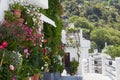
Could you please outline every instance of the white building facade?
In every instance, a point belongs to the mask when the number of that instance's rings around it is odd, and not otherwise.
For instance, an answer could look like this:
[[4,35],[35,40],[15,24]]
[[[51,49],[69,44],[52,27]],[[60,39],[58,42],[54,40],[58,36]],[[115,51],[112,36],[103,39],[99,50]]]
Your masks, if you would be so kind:
[[[83,69],[81,68],[83,68],[81,64],[84,60],[85,58],[86,60],[89,56],[89,52],[88,52],[90,48],[90,41],[83,38],[82,31],[83,30],[78,31],[74,33],[66,33],[66,32],[64,29],[62,32],[62,42],[66,45],[65,50],[66,53],[70,53],[70,60],[71,62],[73,58],[77,59],[75,60],[79,62],[78,72],[77,73],[78,75],[82,75],[83,71],[82,72]],[[71,43],[69,39],[72,39],[72,43]]]

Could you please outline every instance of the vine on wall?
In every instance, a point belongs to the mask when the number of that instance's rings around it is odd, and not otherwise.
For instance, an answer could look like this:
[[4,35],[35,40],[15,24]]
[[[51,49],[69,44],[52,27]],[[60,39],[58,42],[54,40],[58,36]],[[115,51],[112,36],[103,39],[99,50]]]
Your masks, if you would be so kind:
[[[62,12],[62,10],[61,5],[59,0],[49,0],[49,9],[44,12],[44,14],[50,18],[50,19],[54,20],[56,25],[58,26],[56,27],[54,27],[49,24],[45,23],[44,24],[44,28],[43,30],[45,39],[47,39],[47,44],[42,45],[45,46],[46,46],[50,47],[51,51],[46,55],[49,56],[51,62],[49,66],[50,73],[51,72],[56,72],[60,70],[60,66],[59,68],[60,65],[61,67],[59,57],[60,53],[59,55],[59,50],[58,46],[62,45],[61,44],[61,36],[62,26],[62,22],[60,18],[60,16]],[[55,62],[54,60],[55,57]],[[57,60],[57,64],[56,62]],[[53,68],[55,69],[52,69]]]

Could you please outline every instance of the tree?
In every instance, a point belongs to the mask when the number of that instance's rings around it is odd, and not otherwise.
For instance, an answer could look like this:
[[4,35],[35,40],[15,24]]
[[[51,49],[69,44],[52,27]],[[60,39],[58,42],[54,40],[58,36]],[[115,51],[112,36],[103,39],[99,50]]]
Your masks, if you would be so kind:
[[[106,42],[109,44],[107,45],[112,45],[116,44],[120,45],[120,37],[119,39],[120,35],[119,36],[120,32],[120,5],[120,1],[116,0],[87,0],[81,1],[83,2],[77,5],[81,5],[80,6],[79,10],[78,10],[76,5],[74,5],[72,5],[67,8],[66,8],[69,4],[73,4],[70,2],[72,1],[74,3],[77,1],[75,0],[63,0],[66,1],[68,4],[64,4],[65,7],[64,7],[65,13],[67,12],[70,14],[67,16],[69,19],[69,23],[74,23],[74,26],[83,29],[83,34],[85,38],[90,39],[88,38],[90,37],[93,42],[95,42],[99,48],[103,49],[104,47],[104,43]],[[74,10],[76,13],[76,10],[77,10],[77,14],[79,12],[80,14],[79,15],[73,14]],[[76,7],[76,9],[72,10],[73,8],[73,6]],[[88,36],[89,36],[89,37],[85,37]],[[80,1],[82,0],[80,0],[78,0]],[[69,9],[70,7],[71,9]],[[70,11],[71,11],[72,11],[71,13]]]
[[99,17],[98,16],[94,14],[95,15],[92,15],[88,16],[89,21],[94,22],[98,22],[99,21]]
[[90,39],[90,34],[93,28],[94,27],[92,23],[85,18],[81,17],[80,17],[75,21],[74,26],[78,28],[82,28],[83,30],[83,34],[86,39]]
[[94,29],[91,33],[91,40],[92,40],[96,43],[99,48],[103,49],[104,47],[105,42],[109,43],[107,44],[109,45],[120,44],[120,34],[119,36],[120,32],[120,31],[116,30],[112,28],[105,27],[105,28],[100,27],[96,29]]
[[98,48],[103,49],[104,47],[105,42],[108,42],[109,40],[110,35],[106,28],[97,28],[99,29],[95,29],[91,32],[90,36],[91,34],[90,38],[91,36],[91,40],[92,40],[97,44]]
[[68,18],[70,19],[68,20],[70,24],[71,23],[75,23],[75,21],[80,17],[78,16],[74,15]]
[[105,49],[105,53],[110,55],[112,58],[119,57],[120,57],[120,45],[115,45],[113,46],[107,46]]

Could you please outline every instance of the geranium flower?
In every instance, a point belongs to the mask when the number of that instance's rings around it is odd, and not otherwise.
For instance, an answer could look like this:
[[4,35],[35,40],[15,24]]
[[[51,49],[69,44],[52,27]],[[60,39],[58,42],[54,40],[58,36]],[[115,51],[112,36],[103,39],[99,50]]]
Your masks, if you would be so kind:
[[28,51],[28,49],[24,49],[24,52],[26,56],[27,59],[29,55],[30,55]]
[[12,80],[16,80],[15,77],[12,77]]
[[0,46],[0,50],[2,50],[4,48],[1,44]]
[[5,40],[2,44],[2,45],[4,48],[8,46],[7,40],[6,42]]
[[45,47],[42,51],[44,55],[45,55],[47,51]]
[[47,41],[48,40],[44,39],[43,42],[46,43]]
[[24,53],[28,53],[28,49],[24,49]]

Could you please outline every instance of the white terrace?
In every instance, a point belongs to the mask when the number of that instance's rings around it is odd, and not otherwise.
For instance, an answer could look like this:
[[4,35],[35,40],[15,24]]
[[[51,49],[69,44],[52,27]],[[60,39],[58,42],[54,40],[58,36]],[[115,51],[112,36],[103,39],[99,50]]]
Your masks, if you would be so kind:
[[[112,60],[110,56],[105,54],[103,53],[105,52],[99,53],[96,51],[92,54],[91,55],[88,51],[90,48],[90,41],[83,38],[82,34],[82,30],[79,31],[79,32],[72,34],[68,35],[64,29],[62,32],[62,42],[65,44],[70,45],[65,47],[65,51],[70,53],[70,59],[71,61],[73,57],[80,62],[79,63],[78,71],[77,75],[79,75],[83,76],[83,80],[120,80],[120,75],[119,77],[120,73],[120,59],[119,57],[114,60]],[[76,43],[74,44],[76,45],[75,47],[73,43],[72,46],[70,46],[71,44],[72,43],[68,44],[69,43],[68,39],[69,37],[72,38],[73,38],[73,42],[78,42],[77,43],[77,46]],[[78,57],[78,55],[79,53],[80,57]]]

